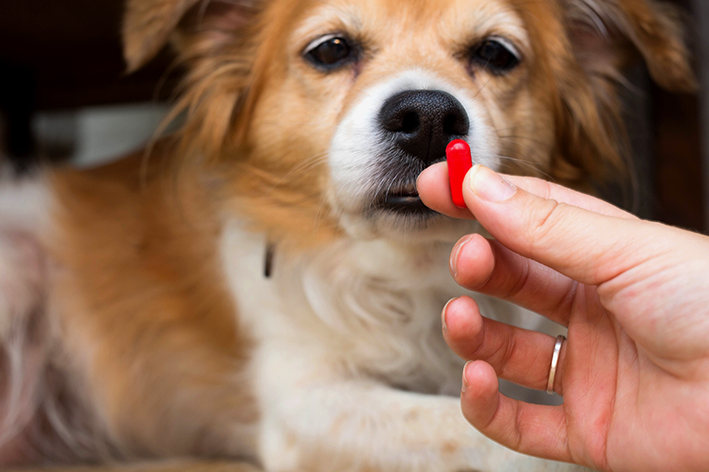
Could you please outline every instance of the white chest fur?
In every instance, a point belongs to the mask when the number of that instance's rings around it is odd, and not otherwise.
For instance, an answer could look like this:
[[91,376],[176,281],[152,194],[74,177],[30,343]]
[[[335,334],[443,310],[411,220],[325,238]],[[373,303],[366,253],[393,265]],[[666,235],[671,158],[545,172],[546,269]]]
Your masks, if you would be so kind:
[[[466,292],[455,284],[448,271],[449,244],[403,246],[384,241],[342,241],[290,259],[276,257],[273,278],[263,277],[265,241],[234,224],[225,231],[222,248],[226,275],[236,300],[240,325],[254,336],[257,345],[252,357],[252,377],[261,412],[258,456],[266,468],[277,472],[351,470],[423,471],[488,470],[538,470],[536,460],[518,456],[482,437],[463,420],[457,398],[463,361],[448,349],[441,334],[440,311],[448,299]],[[509,322],[524,318],[523,310],[476,294],[481,311]],[[455,452],[445,452],[454,444]]]
[[[269,280],[263,276],[265,245],[262,237],[244,232],[236,223],[225,231],[223,243],[225,270],[237,302],[240,323],[255,336],[257,343],[316,364],[324,363],[345,375],[368,376],[391,385],[418,392],[457,394],[460,387],[459,375],[463,362],[446,347],[441,334],[440,311],[448,299],[468,292],[456,285],[449,273],[448,259],[452,245],[439,243],[406,246],[386,241],[359,241],[345,240],[294,258],[276,257],[274,275]],[[516,318],[519,310],[486,297],[475,295],[483,312]]]

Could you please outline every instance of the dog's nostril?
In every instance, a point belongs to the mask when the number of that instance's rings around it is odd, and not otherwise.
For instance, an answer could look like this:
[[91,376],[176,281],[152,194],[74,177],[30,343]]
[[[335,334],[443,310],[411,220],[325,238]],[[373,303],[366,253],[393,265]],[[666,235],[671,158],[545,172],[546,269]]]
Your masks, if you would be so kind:
[[404,108],[386,109],[386,107],[382,111],[380,116],[382,127],[386,130],[393,133],[400,133],[409,134],[417,131],[420,124],[420,120],[418,112],[413,109]]
[[402,125],[400,131],[408,134],[415,132],[419,128],[420,122],[418,114],[414,112],[410,112],[405,114],[402,121]]
[[444,119],[443,126],[443,130],[445,134],[453,136],[454,135],[463,136],[467,134],[469,130],[469,124],[467,119],[463,119],[459,113],[448,113]]

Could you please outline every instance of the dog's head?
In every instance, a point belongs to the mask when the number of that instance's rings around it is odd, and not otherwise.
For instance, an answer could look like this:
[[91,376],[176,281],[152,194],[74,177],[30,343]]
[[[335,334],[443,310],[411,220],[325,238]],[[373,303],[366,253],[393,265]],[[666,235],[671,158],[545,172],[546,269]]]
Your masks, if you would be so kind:
[[359,237],[456,238],[461,225],[425,209],[416,195],[415,180],[424,167],[443,159],[447,142],[458,137],[470,142],[474,162],[507,172],[550,176],[563,183],[578,186],[622,169],[624,134],[617,94],[623,68],[642,57],[656,83],[671,90],[690,90],[695,86],[676,10],[654,0],[286,0],[129,0],[124,28],[126,58],[131,70],[147,61],[171,38],[187,71],[180,109],[189,111],[181,136],[185,154],[214,170],[234,204],[275,238],[294,237],[315,242],[344,232]]

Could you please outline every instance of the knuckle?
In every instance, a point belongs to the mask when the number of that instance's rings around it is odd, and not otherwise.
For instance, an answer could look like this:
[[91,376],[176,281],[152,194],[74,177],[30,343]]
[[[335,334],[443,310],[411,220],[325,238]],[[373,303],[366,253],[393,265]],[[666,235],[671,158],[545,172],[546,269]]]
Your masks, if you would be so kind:
[[541,179],[540,178],[541,184],[540,192],[539,196],[545,200],[550,199],[552,198],[553,190],[554,189],[553,184],[545,180]]
[[527,238],[527,242],[530,252],[534,253],[538,249],[548,247],[558,232],[560,223],[562,220],[565,205],[554,200],[545,200],[536,208],[530,209],[530,215],[528,225]]
[[515,356],[517,349],[517,340],[515,336],[511,335],[505,339],[505,341],[499,350],[501,359],[499,361],[499,372],[500,376],[505,377],[508,373],[508,367],[511,363]]
[[519,271],[520,271],[518,277],[508,278],[509,284],[505,293],[503,293],[502,298],[507,299],[512,299],[516,298],[527,288],[530,281],[531,270],[530,265],[530,261],[527,259],[523,259]]

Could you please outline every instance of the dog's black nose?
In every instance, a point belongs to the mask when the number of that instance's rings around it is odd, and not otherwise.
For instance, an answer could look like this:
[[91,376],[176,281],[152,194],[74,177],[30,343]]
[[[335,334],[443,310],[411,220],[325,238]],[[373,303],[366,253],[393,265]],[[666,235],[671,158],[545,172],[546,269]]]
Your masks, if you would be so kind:
[[421,90],[411,90],[402,92],[389,98],[382,107],[379,117],[382,128],[393,140],[398,147],[409,155],[419,159],[428,165],[445,157],[445,148],[451,140],[465,137],[468,133],[470,125],[466,111],[460,102],[453,96],[443,91]]

